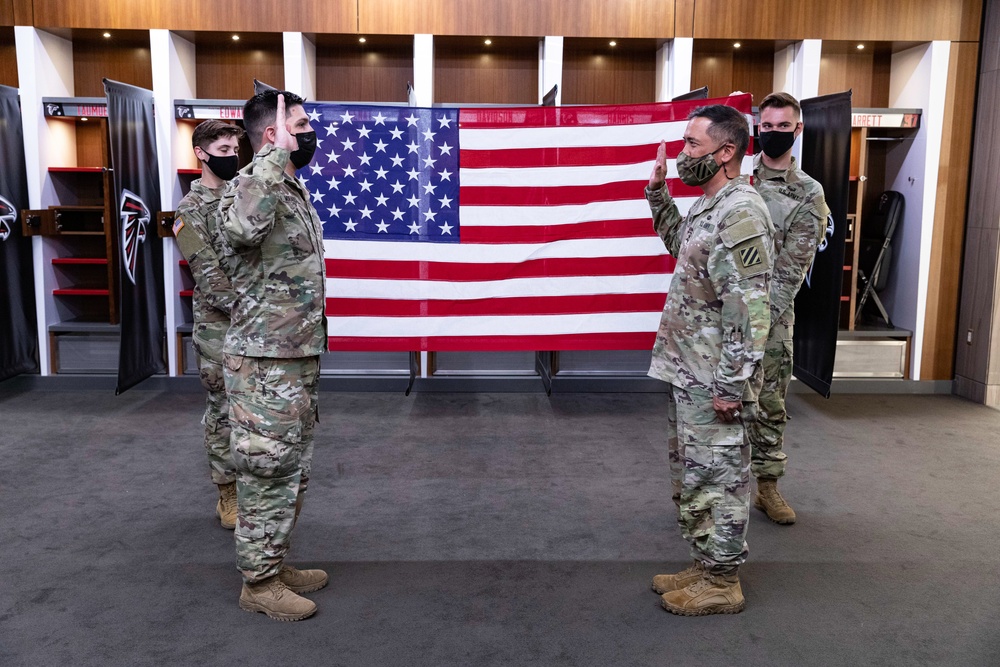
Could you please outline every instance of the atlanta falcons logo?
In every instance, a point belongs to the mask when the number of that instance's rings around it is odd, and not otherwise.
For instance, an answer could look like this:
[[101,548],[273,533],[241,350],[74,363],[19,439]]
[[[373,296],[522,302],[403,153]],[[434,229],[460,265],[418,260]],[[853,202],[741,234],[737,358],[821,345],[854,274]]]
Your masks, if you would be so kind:
[[11,234],[18,215],[12,203],[2,196],[0,196],[0,242],[5,241]]
[[146,229],[150,222],[151,213],[141,198],[127,189],[123,189],[119,210],[121,225],[121,238],[124,269],[130,281],[135,285],[135,269],[137,261],[139,245],[144,242],[146,235]]

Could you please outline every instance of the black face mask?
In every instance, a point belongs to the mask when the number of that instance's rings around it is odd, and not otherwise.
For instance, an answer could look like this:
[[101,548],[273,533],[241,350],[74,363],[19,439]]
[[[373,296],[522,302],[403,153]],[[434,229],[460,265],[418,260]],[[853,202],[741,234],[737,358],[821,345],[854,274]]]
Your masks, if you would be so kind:
[[296,134],[294,135],[298,143],[298,148],[290,154],[290,159],[297,170],[301,169],[310,163],[316,150],[317,144],[316,131],[310,131]]
[[231,180],[237,173],[239,160],[238,155],[224,156],[218,156],[206,153],[209,157],[206,163],[213,174],[225,181]]
[[759,143],[764,154],[773,159],[775,159],[787,153],[793,146],[795,139],[795,135],[794,131],[770,131],[759,133]]

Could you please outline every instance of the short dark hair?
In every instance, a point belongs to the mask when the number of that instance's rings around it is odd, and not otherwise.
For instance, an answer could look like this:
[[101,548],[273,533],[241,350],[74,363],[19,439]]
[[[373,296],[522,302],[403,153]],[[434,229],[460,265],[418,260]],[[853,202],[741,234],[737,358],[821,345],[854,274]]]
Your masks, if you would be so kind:
[[303,98],[288,91],[274,90],[265,90],[255,95],[245,103],[243,113],[243,121],[251,144],[256,152],[263,144],[263,134],[265,129],[273,123],[277,109],[278,95],[284,95],[286,118],[290,111],[291,107],[304,104]]
[[734,159],[741,161],[747,150],[750,139],[747,117],[736,109],[725,105],[718,104],[698,107],[689,114],[688,119],[703,117],[708,119],[711,123],[706,132],[715,140],[733,144],[736,149]]
[[192,136],[192,146],[201,148],[206,151],[208,146],[218,139],[224,137],[235,137],[238,139],[242,138],[245,133],[243,129],[236,125],[230,124],[220,120],[211,119],[201,123],[196,127]]
[[759,111],[763,111],[766,108],[772,107],[775,108],[783,108],[790,107],[794,109],[797,117],[801,117],[801,108],[799,102],[790,94],[783,92],[775,92],[766,96],[759,105]]

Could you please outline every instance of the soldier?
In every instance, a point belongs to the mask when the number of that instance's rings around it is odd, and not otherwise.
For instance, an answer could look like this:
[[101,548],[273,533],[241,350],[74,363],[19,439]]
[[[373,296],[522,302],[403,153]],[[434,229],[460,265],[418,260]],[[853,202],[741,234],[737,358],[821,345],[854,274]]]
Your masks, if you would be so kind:
[[787,456],[782,450],[783,434],[787,420],[785,400],[792,372],[794,301],[825,232],[829,213],[822,186],[799,169],[791,152],[794,141],[802,133],[799,102],[789,94],[781,92],[768,95],[759,105],[761,120],[759,127],[762,152],[754,158],[754,185],[766,204],[775,227],[775,259],[770,292],[770,313],[771,323],[762,364],[763,378],[757,419],[746,426],[751,448],[751,469],[758,482],[753,504],[777,524],[793,524],[797,515],[777,490],[777,481],[785,472]]
[[758,372],[768,328],[768,287],[772,262],[772,225],[764,203],[740,171],[749,140],[747,117],[729,106],[711,105],[693,111],[684,134],[684,148],[677,159],[678,176],[686,185],[699,187],[703,193],[683,218],[666,187],[666,144],[661,142],[646,192],[656,231],[677,261],[652,354],[649,375],[668,383],[668,442],[673,494],[682,533],[690,544],[694,563],[680,573],[656,575],[651,583],[666,610],[683,616],[739,612],[746,606],[737,571],[747,556],[746,536],[749,505],[749,449],[741,420],[753,417],[755,396],[751,380]]
[[298,595],[325,587],[329,577],[323,570],[299,570],[283,563],[309,480],[318,397],[319,357],[327,348],[325,305],[325,266],[321,223],[305,188],[295,177],[295,170],[309,164],[316,146],[316,137],[298,95],[270,89],[251,98],[244,107],[244,122],[255,156],[252,163],[238,173],[226,190],[220,206],[221,232],[227,247],[228,270],[237,297],[224,347],[224,377],[229,398],[233,456],[237,471],[236,559],[244,581],[239,603],[246,611],[260,611],[277,620],[296,621],[312,616],[317,605]]
[[234,177],[238,168],[238,143],[244,132],[240,127],[217,120],[207,120],[197,126],[192,137],[193,151],[202,165],[202,177],[192,182],[190,191],[178,204],[173,231],[179,250],[187,261],[195,282],[192,304],[193,320],[192,342],[198,358],[201,383],[207,391],[206,409],[204,414],[205,440],[212,480],[218,486],[219,494],[216,511],[223,528],[234,530],[236,519],[236,471],[230,450],[229,406],[226,397],[222,368],[223,344],[230,322],[230,314],[235,298],[230,282],[223,269],[221,243],[217,236],[219,223],[218,207],[226,182]]

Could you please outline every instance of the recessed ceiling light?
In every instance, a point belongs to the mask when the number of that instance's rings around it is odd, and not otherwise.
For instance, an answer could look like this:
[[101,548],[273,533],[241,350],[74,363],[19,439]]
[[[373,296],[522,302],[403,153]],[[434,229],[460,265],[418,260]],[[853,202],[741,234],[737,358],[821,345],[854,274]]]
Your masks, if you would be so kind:
[[741,48],[741,43],[739,42],[735,42],[733,45],[733,47],[737,49]]
[[104,38],[109,38],[111,37],[111,33],[109,32],[104,32],[103,35]]
[[865,47],[865,45],[863,44],[858,44],[856,48],[859,50],[863,50]]
[[484,41],[484,43],[486,46],[490,46],[492,44],[492,40],[488,38],[487,37]]
[[81,117],[80,120],[83,121],[88,121],[88,118],[86,117]]
[[366,37],[362,37],[364,36],[358,38],[359,43],[366,43]]
[[609,46],[612,47],[613,47],[617,46],[617,42],[613,40],[609,42]]
[[232,35],[232,40],[234,41],[238,41],[240,40],[240,36],[236,34]]

